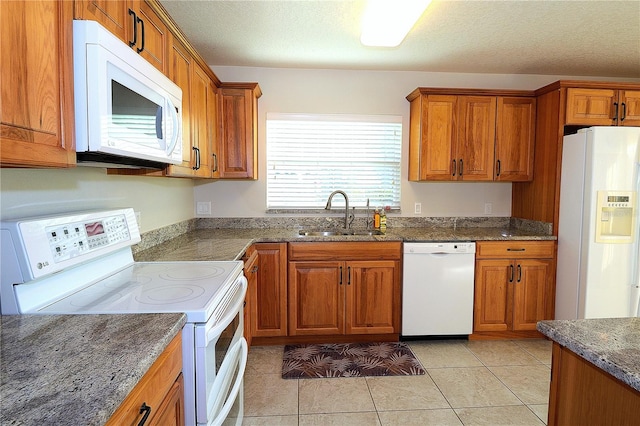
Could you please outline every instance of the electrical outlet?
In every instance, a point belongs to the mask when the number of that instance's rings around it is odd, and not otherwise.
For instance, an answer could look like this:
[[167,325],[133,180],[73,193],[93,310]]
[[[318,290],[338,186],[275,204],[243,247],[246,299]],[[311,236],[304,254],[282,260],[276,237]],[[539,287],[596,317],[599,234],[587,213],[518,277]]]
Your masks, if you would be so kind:
[[492,214],[492,203],[485,203],[484,208],[484,214],[488,215]]
[[421,203],[416,202],[414,206],[414,214],[421,214]]
[[196,214],[199,216],[210,216],[212,213],[211,206],[211,202],[197,202],[196,207]]

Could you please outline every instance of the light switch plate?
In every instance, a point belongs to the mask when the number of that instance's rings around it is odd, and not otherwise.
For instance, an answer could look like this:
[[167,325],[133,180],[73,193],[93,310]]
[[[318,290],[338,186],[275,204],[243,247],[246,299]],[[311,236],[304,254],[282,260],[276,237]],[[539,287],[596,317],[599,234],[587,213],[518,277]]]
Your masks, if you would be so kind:
[[199,216],[208,215],[209,217],[212,213],[211,206],[211,202],[197,202],[196,205],[196,214]]
[[492,203],[485,203],[484,208],[484,213],[485,215],[489,215],[492,214]]
[[417,201],[414,206],[414,214],[421,214],[421,203],[417,203]]

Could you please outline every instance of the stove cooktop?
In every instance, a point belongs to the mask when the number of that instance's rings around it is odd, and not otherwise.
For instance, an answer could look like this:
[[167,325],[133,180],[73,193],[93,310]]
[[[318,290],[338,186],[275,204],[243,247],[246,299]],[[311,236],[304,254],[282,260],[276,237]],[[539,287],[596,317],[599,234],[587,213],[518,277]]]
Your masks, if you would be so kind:
[[101,314],[134,313],[165,313],[182,312],[186,313],[188,322],[206,322],[234,282],[242,272],[242,261],[228,261],[202,262],[139,262],[90,285],[72,294],[38,310],[40,314]]

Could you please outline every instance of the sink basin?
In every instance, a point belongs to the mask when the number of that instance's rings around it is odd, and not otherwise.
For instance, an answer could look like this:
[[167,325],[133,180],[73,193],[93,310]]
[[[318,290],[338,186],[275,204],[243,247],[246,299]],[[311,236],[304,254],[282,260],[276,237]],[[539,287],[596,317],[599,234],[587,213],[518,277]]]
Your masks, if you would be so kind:
[[298,234],[301,236],[318,237],[341,236],[361,236],[382,235],[383,233],[378,230],[366,230],[362,229],[358,230],[350,229],[301,229]]

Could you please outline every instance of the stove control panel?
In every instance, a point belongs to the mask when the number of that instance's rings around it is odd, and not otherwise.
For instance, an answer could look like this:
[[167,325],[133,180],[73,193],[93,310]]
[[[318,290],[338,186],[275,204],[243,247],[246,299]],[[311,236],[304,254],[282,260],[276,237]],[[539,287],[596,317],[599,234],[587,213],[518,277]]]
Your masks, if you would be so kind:
[[140,235],[133,209],[114,210],[82,213],[2,222],[3,239],[8,235],[6,243],[14,247],[15,259],[20,265],[24,281],[35,279],[61,270],[97,257],[102,256],[133,245],[140,241]]
[[50,248],[54,262],[59,262],[80,255],[91,250],[97,249],[121,242],[130,240],[129,229],[125,215],[122,214],[104,218],[100,220],[94,220],[63,224],[50,226],[45,229],[48,239]]

